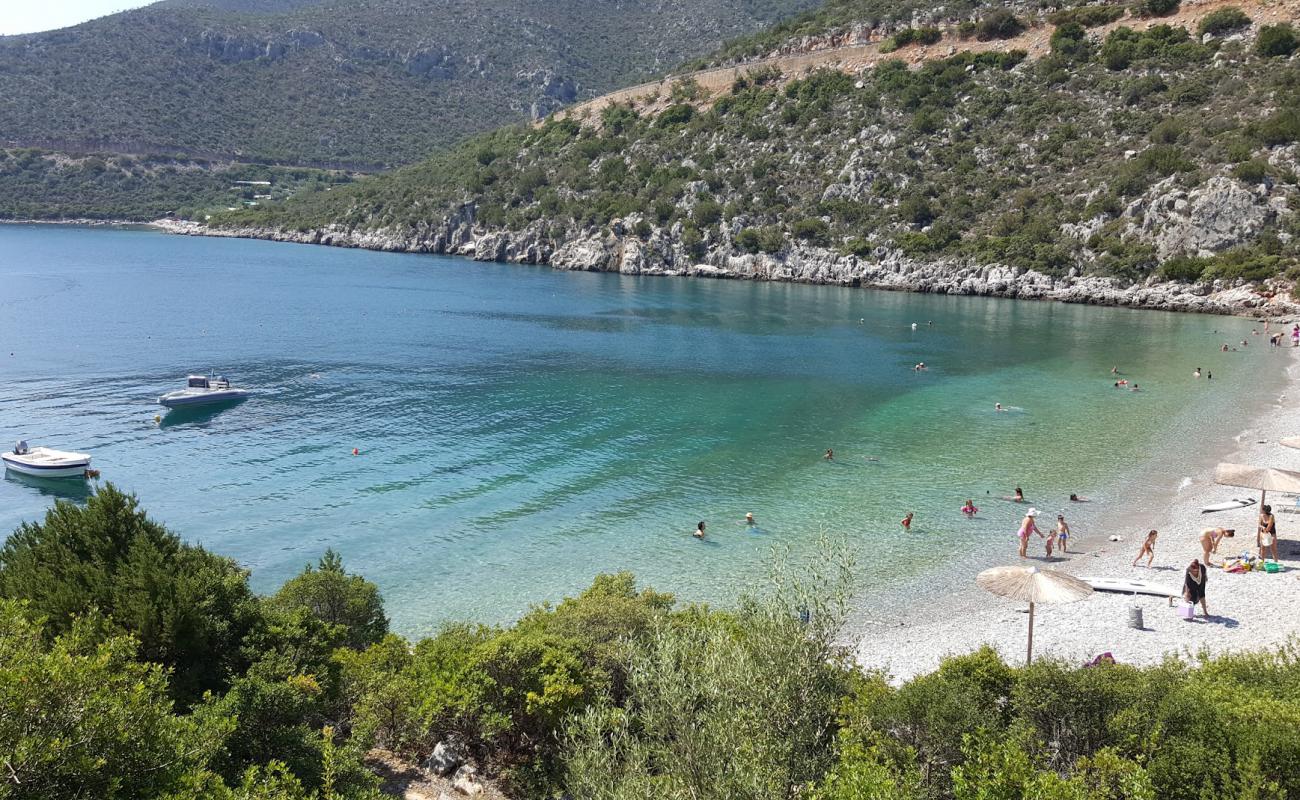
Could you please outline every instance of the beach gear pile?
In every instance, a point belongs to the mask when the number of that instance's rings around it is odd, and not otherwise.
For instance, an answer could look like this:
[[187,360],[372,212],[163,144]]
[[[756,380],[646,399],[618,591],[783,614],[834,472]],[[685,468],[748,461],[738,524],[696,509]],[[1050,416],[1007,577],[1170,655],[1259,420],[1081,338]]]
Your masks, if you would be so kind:
[[1270,574],[1280,572],[1282,568],[1277,561],[1262,559],[1250,553],[1244,553],[1238,557],[1224,563],[1223,568],[1225,572],[1237,574],[1253,571],[1262,571]]

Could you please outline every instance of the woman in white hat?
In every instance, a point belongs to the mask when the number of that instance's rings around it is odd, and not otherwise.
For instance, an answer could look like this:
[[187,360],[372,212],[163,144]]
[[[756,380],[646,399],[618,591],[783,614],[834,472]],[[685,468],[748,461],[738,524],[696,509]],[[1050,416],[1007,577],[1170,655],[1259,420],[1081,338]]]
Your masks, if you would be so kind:
[[1027,512],[1018,530],[1019,544],[1019,556],[1022,558],[1027,558],[1027,548],[1030,534],[1034,533],[1040,536],[1040,538],[1045,538],[1040,530],[1037,528],[1035,520],[1037,513],[1037,509],[1032,507]]

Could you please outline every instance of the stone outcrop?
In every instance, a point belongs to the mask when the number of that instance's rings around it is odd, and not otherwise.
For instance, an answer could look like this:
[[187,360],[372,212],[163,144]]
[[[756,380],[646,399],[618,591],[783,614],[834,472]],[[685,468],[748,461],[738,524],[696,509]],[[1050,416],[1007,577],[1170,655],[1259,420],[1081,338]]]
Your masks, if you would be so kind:
[[[914,259],[891,247],[881,246],[860,257],[802,243],[788,243],[779,254],[737,253],[729,241],[706,243],[704,252],[693,255],[680,241],[681,231],[652,228],[646,236],[639,216],[616,221],[605,228],[569,231],[556,242],[533,226],[520,231],[488,230],[476,224],[474,204],[465,204],[439,222],[405,230],[328,228],[303,232],[258,228],[211,228],[197,223],[162,220],[156,225],[177,234],[242,237],[380,250],[460,255],[483,261],[545,265],[564,270],[788,282],[872,288],[923,293],[995,297],[1220,314],[1300,314],[1300,306],[1291,299],[1289,282],[1258,286],[1241,281],[1188,284],[1154,279],[1131,285],[1114,278],[1077,275],[1053,276],[1009,265],[979,264],[958,258]],[[1188,198],[1175,212],[1191,219],[1212,219],[1219,204],[1244,202],[1236,192],[1212,188]],[[1161,222],[1158,232],[1178,222],[1172,217]],[[1217,242],[1221,239],[1203,238],[1197,242]]]
[[1123,215],[1130,220],[1129,232],[1155,245],[1159,258],[1164,259],[1179,255],[1209,256],[1226,249],[1254,240],[1262,230],[1286,211],[1287,197],[1282,193],[1273,194],[1269,183],[1263,182],[1251,186],[1224,176],[1216,176],[1193,188],[1180,187],[1174,175],[1157,183],[1141,197],[1130,204]]

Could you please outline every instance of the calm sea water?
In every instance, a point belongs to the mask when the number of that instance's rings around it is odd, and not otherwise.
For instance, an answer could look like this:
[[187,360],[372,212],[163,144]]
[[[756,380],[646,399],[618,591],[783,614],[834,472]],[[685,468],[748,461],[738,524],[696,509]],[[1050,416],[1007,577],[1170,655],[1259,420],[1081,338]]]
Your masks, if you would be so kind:
[[[773,545],[807,553],[821,531],[848,537],[859,552],[859,585],[864,597],[967,579],[956,566],[1012,553],[1019,506],[997,499],[1018,485],[1046,511],[1056,511],[1072,490],[1094,500],[1068,509],[1085,536],[1108,532],[1107,510],[1135,495],[1168,488],[1210,444],[1232,433],[1243,409],[1277,392],[1276,356],[1243,320],[1036,303],[909,295],[825,287],[560,273],[545,269],[249,241],[174,237],[143,230],[0,226],[0,438],[91,452],[103,478],[138,494],[149,512],[179,533],[251,568],[256,589],[270,591],[330,547],[383,589],[396,629],[415,636],[448,619],[509,620],[534,603],[576,591],[600,571],[631,569],[650,584],[695,600],[722,600],[761,580]],[[157,395],[181,385],[187,372],[222,372],[257,395],[232,409],[155,420]],[[80,483],[36,482],[9,474],[0,483],[0,532],[40,517],[56,497],[84,497]],[[957,514],[966,496],[983,508],[975,521]],[[1112,365],[1143,391],[1115,390]],[[1245,338],[1254,346],[1223,355],[1217,345]],[[688,535],[700,519],[709,523],[706,543]],[[918,514],[910,534],[897,523],[907,510]],[[1213,381],[1190,377],[1197,365],[1213,372]],[[740,524],[746,511],[757,515],[757,529]]]

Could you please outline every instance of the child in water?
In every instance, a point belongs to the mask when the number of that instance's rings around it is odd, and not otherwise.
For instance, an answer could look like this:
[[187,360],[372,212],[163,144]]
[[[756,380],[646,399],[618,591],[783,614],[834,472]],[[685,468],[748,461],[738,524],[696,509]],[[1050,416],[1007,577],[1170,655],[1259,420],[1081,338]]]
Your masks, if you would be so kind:
[[904,518],[902,519],[900,523],[905,530],[910,530],[911,523],[914,516],[914,512],[908,512]]
[[961,512],[968,517],[974,516],[978,511],[977,507],[974,506],[972,500],[968,498],[965,502],[961,509]]
[[1132,566],[1136,566],[1144,555],[1148,556],[1147,568],[1151,567],[1154,557],[1154,544],[1158,534],[1157,530],[1153,529],[1148,533],[1139,553],[1132,562]]

